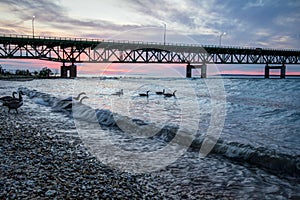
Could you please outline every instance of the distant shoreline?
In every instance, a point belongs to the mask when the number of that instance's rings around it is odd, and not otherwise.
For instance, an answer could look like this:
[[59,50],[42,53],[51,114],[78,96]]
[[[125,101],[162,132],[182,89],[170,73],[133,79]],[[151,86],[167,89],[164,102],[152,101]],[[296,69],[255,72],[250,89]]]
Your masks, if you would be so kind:
[[[228,76],[264,76],[264,74],[257,75],[253,74],[221,74],[219,75]],[[285,75],[288,76],[300,76],[300,74],[298,75]],[[272,76],[281,76],[279,75],[269,75]]]
[[35,79],[57,79],[62,77],[42,77],[26,76],[13,76],[9,75],[11,76],[0,76],[0,80],[15,81],[31,81]]
[[[9,81],[31,81],[37,79],[75,79],[73,78],[63,78],[59,76],[42,77],[28,76],[17,76],[11,75],[9,76],[0,76],[0,80]],[[79,76],[75,78],[77,78],[81,79],[94,78],[100,78],[101,80],[110,79],[118,79],[127,78],[140,79],[155,78],[159,79],[170,78],[186,78],[184,77],[163,77],[153,76],[155,77],[149,76],[117,76],[119,75],[111,76]],[[257,75],[237,74],[221,74],[219,75],[212,75],[207,77],[207,79],[221,78],[230,79],[248,79],[246,78],[253,79],[264,79],[264,75]],[[286,79],[298,79],[300,78],[300,74],[298,75],[286,75]],[[270,75],[270,79],[280,79],[278,75]],[[201,76],[195,76],[190,79],[203,79],[199,77]]]

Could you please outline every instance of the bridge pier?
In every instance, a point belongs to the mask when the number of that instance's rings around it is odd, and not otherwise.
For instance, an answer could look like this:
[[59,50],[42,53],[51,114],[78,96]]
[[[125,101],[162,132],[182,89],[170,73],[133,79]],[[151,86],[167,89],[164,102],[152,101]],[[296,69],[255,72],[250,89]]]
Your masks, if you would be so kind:
[[201,78],[207,78],[207,65],[204,63],[201,67]]
[[192,69],[201,69],[201,78],[207,78],[207,65],[205,63],[201,65],[190,65],[190,63],[188,63],[188,65],[186,67],[186,78],[191,78],[192,76]]
[[191,78],[192,76],[192,67],[189,63],[186,67],[186,78]]
[[[73,78],[77,77],[77,66],[72,63],[72,65],[66,66],[63,62],[63,66],[61,66],[61,78],[69,78]],[[68,73],[69,73],[69,77],[68,77]]]
[[270,69],[280,69],[280,78],[284,79],[286,75],[286,66],[287,65],[283,64],[280,66],[271,66],[267,63],[265,67],[265,78],[269,78],[270,76]]

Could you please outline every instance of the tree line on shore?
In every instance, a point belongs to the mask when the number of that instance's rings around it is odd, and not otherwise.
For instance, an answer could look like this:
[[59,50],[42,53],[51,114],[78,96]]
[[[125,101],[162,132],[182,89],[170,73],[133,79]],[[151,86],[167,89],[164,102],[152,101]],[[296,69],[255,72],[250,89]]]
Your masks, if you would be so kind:
[[27,68],[27,70],[19,69],[15,70],[15,72],[12,72],[5,69],[0,65],[0,76],[21,76],[32,77],[45,78],[49,78],[51,76],[56,76],[57,74],[57,72],[53,73],[52,70],[46,67],[43,68],[39,71],[30,72]]

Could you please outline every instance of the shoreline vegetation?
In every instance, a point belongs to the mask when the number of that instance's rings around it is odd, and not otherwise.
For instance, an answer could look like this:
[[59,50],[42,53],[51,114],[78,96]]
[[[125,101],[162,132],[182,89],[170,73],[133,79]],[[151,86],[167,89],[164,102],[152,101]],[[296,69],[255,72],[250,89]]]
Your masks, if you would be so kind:
[[0,64],[0,80],[6,80],[15,81],[13,80],[22,81],[29,81],[35,79],[47,79],[60,78],[60,77],[56,75],[59,73],[53,73],[52,70],[46,67],[43,68],[39,71],[30,72],[27,68],[27,70],[24,70],[18,69],[13,72],[9,71],[6,69],[4,69]]
[[31,81],[37,79],[59,79],[62,78],[57,76],[57,77],[52,76],[54,77],[49,76],[51,77],[41,77],[29,76],[17,75],[1,76],[0,74],[0,80],[15,81]]

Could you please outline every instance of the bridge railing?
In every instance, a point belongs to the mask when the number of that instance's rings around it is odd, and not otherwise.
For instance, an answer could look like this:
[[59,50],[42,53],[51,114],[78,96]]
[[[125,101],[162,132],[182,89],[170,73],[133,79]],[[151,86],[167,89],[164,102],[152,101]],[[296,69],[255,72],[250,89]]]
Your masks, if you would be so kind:
[[0,37],[20,38],[23,39],[30,39],[51,40],[68,41],[89,42],[101,43],[105,42],[108,43],[129,44],[153,45],[158,46],[172,47],[176,46],[181,47],[188,47],[211,48],[230,49],[234,49],[255,50],[259,50],[276,51],[280,50],[281,51],[298,51],[300,50],[294,49],[284,49],[264,48],[251,47],[243,46],[228,46],[208,45],[194,44],[174,43],[169,43],[151,42],[139,41],[119,40],[115,40],[107,39],[109,40],[101,39],[80,38],[74,37],[76,38],[66,37],[45,36],[20,35],[12,34],[1,34]]

